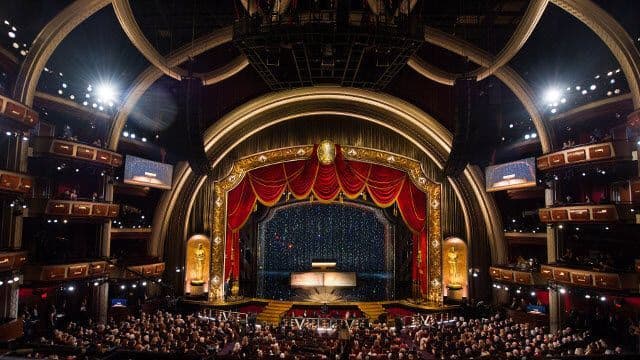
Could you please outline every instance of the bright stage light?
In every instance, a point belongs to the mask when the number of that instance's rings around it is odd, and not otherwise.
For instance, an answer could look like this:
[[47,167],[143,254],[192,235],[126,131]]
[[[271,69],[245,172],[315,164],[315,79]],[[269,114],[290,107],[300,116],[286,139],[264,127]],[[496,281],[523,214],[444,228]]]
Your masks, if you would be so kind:
[[116,97],[116,89],[110,84],[102,84],[98,86],[97,91],[97,95],[99,99],[106,102],[110,101],[114,101]]
[[544,94],[544,98],[543,98],[546,103],[552,103],[556,102],[560,99],[561,95],[561,91],[559,89],[555,88],[550,88],[546,90]]

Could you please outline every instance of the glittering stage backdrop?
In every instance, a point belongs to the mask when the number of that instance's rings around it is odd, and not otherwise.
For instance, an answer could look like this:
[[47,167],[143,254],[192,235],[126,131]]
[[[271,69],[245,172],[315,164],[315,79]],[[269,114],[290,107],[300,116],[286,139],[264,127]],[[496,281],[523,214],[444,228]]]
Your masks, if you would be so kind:
[[313,259],[336,261],[336,271],[355,272],[357,277],[357,286],[353,288],[336,289],[333,294],[339,296],[344,300],[383,300],[388,298],[393,272],[393,256],[387,252],[394,252],[390,242],[390,226],[381,209],[350,203],[329,204],[300,202],[272,209],[268,217],[259,224],[259,246],[258,297],[277,299],[304,299],[304,290],[291,289],[289,282],[291,272],[310,271]]

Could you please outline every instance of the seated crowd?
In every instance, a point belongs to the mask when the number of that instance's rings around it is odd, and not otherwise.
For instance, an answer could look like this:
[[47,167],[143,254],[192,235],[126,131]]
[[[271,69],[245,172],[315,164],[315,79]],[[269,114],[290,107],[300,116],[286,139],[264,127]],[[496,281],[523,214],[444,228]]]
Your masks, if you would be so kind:
[[305,324],[300,328],[290,323],[283,322],[278,327],[249,325],[242,324],[234,319],[222,320],[193,315],[184,316],[163,312],[151,314],[142,314],[140,318],[129,316],[119,322],[112,320],[105,324],[88,322],[83,326],[72,322],[62,329],[54,330],[51,338],[40,338],[41,344],[66,346],[77,349],[79,354],[101,354],[117,349],[140,352],[155,352],[227,359],[412,359],[467,359],[476,358],[499,359],[513,359],[547,357],[558,357],[572,355],[607,355],[622,354],[622,348],[592,335],[587,331],[577,331],[567,328],[552,334],[547,333],[543,328],[517,323],[498,314],[486,318],[466,319],[462,317],[442,322],[432,318],[417,326],[403,326],[398,318],[396,328],[377,321],[372,323],[354,322],[349,330],[345,322],[332,331],[319,332],[315,324]]

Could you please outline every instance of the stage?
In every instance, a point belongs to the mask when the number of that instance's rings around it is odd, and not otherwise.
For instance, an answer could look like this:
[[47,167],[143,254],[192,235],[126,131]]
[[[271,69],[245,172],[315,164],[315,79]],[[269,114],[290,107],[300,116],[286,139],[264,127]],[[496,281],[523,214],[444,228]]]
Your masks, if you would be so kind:
[[408,312],[427,315],[454,312],[461,306],[447,304],[427,302],[418,303],[406,300],[372,301],[350,302],[346,301],[340,302],[321,303],[304,301],[285,301],[257,298],[245,298],[235,301],[215,302],[192,300],[187,299],[180,302],[187,307],[195,307],[199,310],[226,310],[244,312],[252,312],[257,313],[257,322],[264,323],[277,324],[286,313],[296,308],[306,309],[310,311],[314,309],[321,309],[324,305],[331,311],[346,309],[360,311],[364,317],[372,321],[376,320],[384,313],[388,319],[402,313],[402,308]]

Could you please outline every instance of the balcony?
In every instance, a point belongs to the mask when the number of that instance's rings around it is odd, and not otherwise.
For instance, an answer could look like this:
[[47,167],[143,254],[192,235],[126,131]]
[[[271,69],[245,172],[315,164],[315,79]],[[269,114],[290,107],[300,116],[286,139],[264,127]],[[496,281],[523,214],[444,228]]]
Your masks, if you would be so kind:
[[21,268],[25,264],[27,260],[27,251],[4,251],[0,253],[0,272],[16,270]]
[[553,264],[541,265],[540,275],[547,280],[562,283],[605,290],[623,290],[637,293],[640,278],[638,273],[610,273],[570,267]]
[[617,141],[613,142],[608,142],[593,144],[589,144],[565,149],[556,152],[547,154],[537,158],[537,169],[543,171],[558,168],[595,162],[629,161],[634,159],[633,153],[636,147],[633,142],[623,141]]
[[165,270],[165,262],[156,262],[158,263],[153,263],[138,265],[127,265],[123,267],[113,267],[110,273],[110,278],[125,279],[134,279],[142,277],[161,277]]
[[577,223],[592,223],[635,222],[635,215],[632,204],[603,204],[599,205],[593,204],[576,204],[557,207],[538,209],[539,220],[544,223],[562,223],[566,222]]
[[39,117],[38,113],[25,105],[24,105],[5,96],[0,95],[0,118],[3,123],[7,123],[10,127],[22,130],[33,128],[38,123]]
[[506,266],[492,266],[489,271],[492,279],[496,281],[522,285],[528,285],[532,286],[537,285],[539,286],[546,285],[546,280],[538,272],[528,271]]
[[14,193],[24,194],[28,194],[32,191],[34,180],[33,178],[25,174],[8,171],[4,170],[0,170],[0,191]]
[[67,264],[49,265],[30,265],[25,268],[25,281],[42,281],[46,282],[55,281],[64,281],[100,277],[108,274],[109,266],[106,261],[91,261],[89,262],[83,262]]
[[46,206],[44,213],[46,215],[60,217],[78,218],[87,219],[112,219],[117,217],[119,213],[119,205],[115,204],[100,202],[94,202],[70,200],[48,200]]
[[120,154],[102,148],[96,147],[82,143],[48,137],[39,137],[34,140],[34,152],[35,156],[51,156],[68,158],[91,163],[95,165],[111,167],[115,168],[120,167],[123,163],[123,158]]

